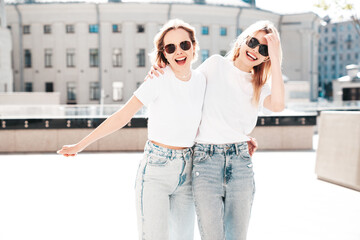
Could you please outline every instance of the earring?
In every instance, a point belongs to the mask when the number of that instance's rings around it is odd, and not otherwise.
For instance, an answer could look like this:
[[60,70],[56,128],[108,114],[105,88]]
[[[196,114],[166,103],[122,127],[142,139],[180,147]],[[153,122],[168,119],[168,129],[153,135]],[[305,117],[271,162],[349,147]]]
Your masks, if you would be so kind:
[[268,57],[262,62],[266,62],[270,61],[270,57]]
[[236,50],[234,55],[234,59],[237,59],[239,56],[240,52],[240,48],[236,48],[238,49]]

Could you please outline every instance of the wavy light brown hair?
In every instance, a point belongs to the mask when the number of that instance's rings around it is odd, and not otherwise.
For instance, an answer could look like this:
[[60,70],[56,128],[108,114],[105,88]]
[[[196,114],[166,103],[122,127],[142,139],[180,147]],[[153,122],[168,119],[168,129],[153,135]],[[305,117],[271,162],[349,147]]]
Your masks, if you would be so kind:
[[[245,42],[259,32],[263,31],[266,33],[271,33],[275,34],[280,38],[279,33],[274,24],[269,21],[265,20],[266,21],[258,21],[251,25],[238,36],[232,48],[227,55],[230,60],[235,61],[239,56],[239,52],[242,45],[247,43]],[[253,75],[252,86],[253,84],[254,93],[252,101],[256,105],[258,105],[260,97],[261,89],[271,76],[271,59],[266,59],[262,63],[258,65],[253,67],[252,71]],[[282,51],[280,47],[280,64],[282,61]]]
[[190,40],[191,41],[193,46],[195,46],[194,57],[192,62],[196,61],[197,59],[198,54],[197,53],[199,49],[199,45],[195,35],[195,28],[193,27],[189,24],[179,19],[173,19],[166,22],[154,38],[154,49],[150,55],[151,60],[152,64],[156,64],[159,65],[163,63],[167,65],[169,64],[169,63],[165,57],[164,52],[164,38],[168,32],[172,31],[170,30],[182,29],[188,32]]

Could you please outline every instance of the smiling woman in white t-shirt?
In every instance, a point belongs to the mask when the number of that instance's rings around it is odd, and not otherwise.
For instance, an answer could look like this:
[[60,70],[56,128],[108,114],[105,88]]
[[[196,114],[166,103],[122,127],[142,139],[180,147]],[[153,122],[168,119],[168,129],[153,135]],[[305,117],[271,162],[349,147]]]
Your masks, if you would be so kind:
[[136,181],[136,202],[138,221],[139,239],[156,240],[193,240],[194,220],[195,213],[191,187],[192,149],[200,122],[206,83],[205,77],[201,72],[191,69],[191,64],[195,58],[198,45],[195,36],[195,29],[188,24],[180,20],[174,19],[164,25],[154,40],[154,59],[157,64],[165,64],[164,74],[155,79],[150,79],[142,84],[123,108],[109,117],[97,128],[77,144],[64,146],[57,152],[66,156],[74,156],[90,144],[95,141],[123,127],[143,105],[148,107],[148,140],[145,147],[143,159],[140,163]]
[[[250,139],[247,135],[251,133],[256,124],[259,110],[265,113],[282,111],[284,107],[284,85],[281,71],[282,51],[278,31],[270,21],[260,21],[251,25],[242,33],[238,37],[233,47],[226,57],[218,55],[212,56],[199,66],[198,70],[206,76],[207,83],[201,123],[195,140],[192,177],[194,197],[200,234],[203,240],[246,240],[252,204],[255,190],[253,166],[251,156],[251,152],[247,143]],[[155,69],[161,71],[160,67],[154,66]],[[153,74],[158,75],[156,71],[152,70]]]

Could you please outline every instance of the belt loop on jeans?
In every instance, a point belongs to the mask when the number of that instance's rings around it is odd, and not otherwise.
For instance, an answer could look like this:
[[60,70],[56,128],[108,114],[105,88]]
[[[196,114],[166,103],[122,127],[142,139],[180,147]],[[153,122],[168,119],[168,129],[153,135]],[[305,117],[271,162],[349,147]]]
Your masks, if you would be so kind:
[[235,145],[236,155],[239,156],[239,149],[238,151],[239,145],[237,144],[233,144]]
[[210,158],[213,154],[214,148],[214,146],[212,143],[210,146],[210,153],[209,151]]

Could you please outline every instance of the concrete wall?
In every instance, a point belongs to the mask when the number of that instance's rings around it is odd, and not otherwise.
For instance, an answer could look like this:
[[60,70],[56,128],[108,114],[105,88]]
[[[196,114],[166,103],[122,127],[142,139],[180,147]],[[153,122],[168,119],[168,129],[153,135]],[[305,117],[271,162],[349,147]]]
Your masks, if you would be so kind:
[[319,125],[319,139],[316,162],[316,173],[319,179],[320,179],[360,191],[360,112],[339,112],[322,112]]
[[[52,152],[54,153],[64,145],[74,144],[90,133],[93,129],[51,129],[47,130],[4,130],[0,131],[0,153],[12,153],[19,152],[23,153],[40,152]],[[129,128],[120,130],[88,146],[84,151],[143,151],[147,137],[147,128]]]
[[313,144],[314,126],[269,126],[263,127],[258,126],[254,130],[250,135],[256,138],[258,142],[259,146],[259,150],[308,150],[313,149]]
[[[31,152],[55,152],[66,144],[74,144],[90,133],[94,129],[59,129],[37,130],[28,129],[30,130],[0,130],[0,153]],[[275,127],[256,127],[252,134],[258,141],[260,150],[295,150],[312,149],[312,139],[314,126],[289,126]],[[142,151],[147,139],[147,128],[124,128],[90,145],[85,151]]]
[[15,92],[11,93],[0,93],[0,104],[3,105],[59,105],[60,103],[60,93],[58,92],[47,93],[43,92]]

